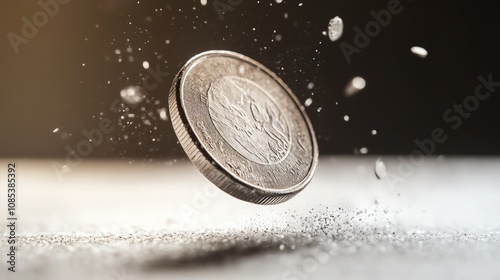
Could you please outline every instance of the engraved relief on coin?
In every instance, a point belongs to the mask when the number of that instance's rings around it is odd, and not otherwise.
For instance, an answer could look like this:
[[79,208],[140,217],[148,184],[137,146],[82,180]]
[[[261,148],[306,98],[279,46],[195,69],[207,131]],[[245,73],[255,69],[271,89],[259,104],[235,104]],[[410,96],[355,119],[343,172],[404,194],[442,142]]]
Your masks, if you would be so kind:
[[255,83],[247,79],[233,76],[225,76],[211,84],[208,94],[208,104],[210,116],[217,130],[228,143],[239,153],[251,161],[261,164],[274,164],[279,162],[287,156],[290,150],[291,144],[290,130],[285,118],[264,89]]
[[275,204],[288,200],[303,189],[310,182],[316,167],[318,154],[316,141],[311,124],[302,107],[289,88],[271,71],[259,63],[243,55],[227,51],[211,51],[197,55],[188,61],[178,74],[172,86],[169,98],[169,109],[174,129],[187,155],[205,176],[224,191],[240,199],[259,204]]

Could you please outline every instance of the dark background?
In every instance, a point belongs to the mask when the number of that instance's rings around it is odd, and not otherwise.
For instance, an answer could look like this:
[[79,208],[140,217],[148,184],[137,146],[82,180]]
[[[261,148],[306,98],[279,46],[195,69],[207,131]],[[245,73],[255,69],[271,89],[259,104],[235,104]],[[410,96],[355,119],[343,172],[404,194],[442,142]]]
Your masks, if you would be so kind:
[[[70,1],[26,44],[21,44],[19,54],[15,53],[7,37],[9,31],[21,35],[22,17],[32,18],[33,14],[41,9],[36,1],[9,1],[1,3],[0,55],[2,90],[0,96],[0,157],[63,157],[67,155],[66,146],[74,147],[84,138],[82,131],[98,127],[100,118],[110,118],[117,127],[100,145],[95,147],[89,157],[162,158],[184,154],[168,121],[159,119],[157,109],[167,108],[167,95],[173,76],[188,59],[200,52],[213,49],[225,49],[242,53],[262,63],[278,74],[290,87],[302,102],[311,97],[314,101],[307,109],[317,134],[321,154],[354,154],[358,148],[367,147],[370,154],[405,154],[415,150],[414,140],[430,137],[432,129],[439,127],[446,131],[449,140],[437,146],[435,155],[500,155],[499,93],[495,92],[455,131],[443,119],[444,112],[474,93],[479,75],[500,81],[499,60],[499,11],[497,1],[419,1],[400,0],[404,10],[392,19],[359,55],[352,55],[352,63],[348,64],[339,47],[341,42],[353,43],[355,25],[362,28],[373,19],[369,11],[386,9],[388,0],[366,1],[297,1],[285,0],[279,4],[274,1],[245,0],[220,20],[211,0],[203,7],[198,0],[161,1],[129,0]],[[171,75],[153,90],[149,90],[145,101],[125,114],[112,112],[109,108],[125,86],[141,84],[141,79],[149,73],[141,65],[146,59],[153,69],[157,66]],[[321,33],[327,30],[329,20],[338,15],[345,21],[344,37],[333,43]],[[343,93],[345,86],[355,76],[362,76],[367,82],[367,87],[358,95],[347,99]],[[430,53],[426,59],[418,58],[409,51],[414,45],[425,47]],[[315,86],[311,91],[306,87],[311,81]],[[134,113],[136,118],[128,118],[127,113]],[[344,115],[349,115],[350,121],[344,122]],[[278,33],[283,40],[273,40]],[[378,133],[374,136],[370,133],[374,128]]]

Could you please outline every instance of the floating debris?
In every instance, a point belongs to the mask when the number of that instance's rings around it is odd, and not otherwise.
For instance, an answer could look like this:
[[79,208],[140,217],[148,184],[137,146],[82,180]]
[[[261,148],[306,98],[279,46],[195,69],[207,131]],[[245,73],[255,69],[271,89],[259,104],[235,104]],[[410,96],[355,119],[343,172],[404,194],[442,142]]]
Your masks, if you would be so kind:
[[138,104],[144,100],[146,96],[146,92],[145,91],[142,87],[138,86],[128,86],[121,90],[120,95],[124,102],[125,101],[127,104],[132,105],[136,105]]
[[377,178],[378,179],[382,179],[386,177],[387,175],[387,170],[386,166],[384,162],[380,157],[375,163],[375,169],[374,167],[375,175]]
[[168,119],[168,117],[167,113],[166,108],[161,108],[157,110],[160,117],[160,119],[161,119],[165,121],[169,120]]
[[366,87],[366,80],[361,77],[354,77],[349,83],[346,87],[344,93],[346,97],[351,97],[357,94]]
[[328,35],[331,41],[335,41],[339,39],[342,36],[344,27],[343,25],[343,21],[340,17],[336,16],[336,17],[330,20],[328,27]]
[[415,46],[411,48],[411,52],[417,56],[421,58],[426,58],[428,54],[427,50],[423,48],[418,46]]

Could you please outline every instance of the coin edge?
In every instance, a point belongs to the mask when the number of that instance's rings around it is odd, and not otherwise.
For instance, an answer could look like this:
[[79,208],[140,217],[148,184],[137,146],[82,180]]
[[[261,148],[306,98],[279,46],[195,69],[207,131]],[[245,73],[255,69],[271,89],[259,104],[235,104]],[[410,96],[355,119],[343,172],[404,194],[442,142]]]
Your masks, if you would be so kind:
[[[287,201],[300,192],[309,184],[314,175],[318,160],[318,149],[314,130],[308,116],[300,104],[297,98],[288,86],[274,73],[266,67],[258,62],[244,55],[231,51],[215,50],[200,53],[187,61],[175,77],[171,86],[169,94],[169,111],[171,122],[179,142],[190,159],[203,175],[215,185],[225,192],[239,199],[252,203],[264,205],[278,204]],[[181,97],[182,93],[181,87],[183,82],[184,75],[195,62],[210,55],[235,57],[242,60],[255,65],[275,79],[278,83],[289,95],[297,106],[309,130],[312,144],[312,161],[306,177],[298,183],[291,187],[284,190],[276,190],[268,191],[259,186],[256,186],[249,182],[242,182],[242,180],[225,171],[216,161],[198,140],[196,133],[190,128]]]

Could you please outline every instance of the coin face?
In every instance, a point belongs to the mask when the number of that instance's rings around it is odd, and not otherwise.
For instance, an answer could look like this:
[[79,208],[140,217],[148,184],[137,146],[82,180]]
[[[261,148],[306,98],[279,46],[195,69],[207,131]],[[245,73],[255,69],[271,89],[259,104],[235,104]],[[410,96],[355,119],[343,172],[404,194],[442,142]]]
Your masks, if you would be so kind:
[[258,204],[276,204],[286,201],[302,190],[310,181],[316,168],[318,153],[316,139],[310,122],[303,108],[289,88],[271,71],[259,63],[243,55],[227,51],[210,51],[195,56],[185,64],[174,80],[169,96],[169,111],[174,129],[181,144],[190,159],[206,177],[221,189],[239,199]]

